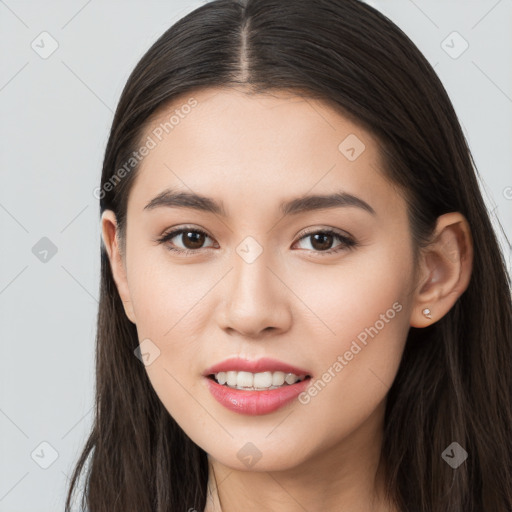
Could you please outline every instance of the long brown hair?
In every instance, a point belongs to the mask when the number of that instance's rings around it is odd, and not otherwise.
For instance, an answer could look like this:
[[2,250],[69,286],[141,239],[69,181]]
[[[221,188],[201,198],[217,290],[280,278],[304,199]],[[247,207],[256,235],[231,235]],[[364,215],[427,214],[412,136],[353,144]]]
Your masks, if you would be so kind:
[[[178,97],[191,97],[197,88],[243,84],[256,93],[275,88],[306,92],[312,98],[321,98],[377,137],[385,163],[383,173],[404,191],[416,249],[423,246],[433,231],[437,217],[448,212],[461,211],[471,226],[474,248],[473,272],[469,285],[446,316],[425,329],[410,328],[400,368],[388,395],[382,453],[385,462],[388,493],[403,512],[510,512],[512,508],[512,346],[510,278],[478,186],[474,161],[447,93],[433,69],[409,38],[383,14],[358,0],[215,0],[198,8],[174,24],[150,48],[131,73],[118,104],[105,153],[100,188],[100,214],[106,209],[115,211],[123,245],[125,239],[127,200],[138,166],[122,174],[118,171],[140,145],[149,119]],[[68,511],[81,475],[88,465],[82,500],[90,512],[159,512],[195,510],[204,511],[208,473],[207,454],[191,441],[162,405],[149,381],[144,366],[133,354],[139,343],[135,325],[127,319],[113,279],[107,253],[102,245],[100,298],[96,344],[96,406],[93,428],[75,468],[65,504]],[[440,455],[454,441],[468,452],[468,460],[453,470]]]

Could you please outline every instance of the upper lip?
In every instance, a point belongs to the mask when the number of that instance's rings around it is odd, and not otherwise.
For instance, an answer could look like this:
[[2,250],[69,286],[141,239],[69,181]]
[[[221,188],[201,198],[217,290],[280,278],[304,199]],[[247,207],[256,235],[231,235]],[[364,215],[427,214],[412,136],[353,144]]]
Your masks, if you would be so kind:
[[221,372],[232,371],[245,371],[253,373],[258,373],[268,371],[274,372],[277,371],[281,371],[285,373],[292,373],[298,376],[305,375],[311,376],[310,372],[301,368],[294,366],[272,358],[261,358],[257,360],[250,360],[237,357],[232,357],[218,363],[210,367],[203,372],[203,376],[207,376]]

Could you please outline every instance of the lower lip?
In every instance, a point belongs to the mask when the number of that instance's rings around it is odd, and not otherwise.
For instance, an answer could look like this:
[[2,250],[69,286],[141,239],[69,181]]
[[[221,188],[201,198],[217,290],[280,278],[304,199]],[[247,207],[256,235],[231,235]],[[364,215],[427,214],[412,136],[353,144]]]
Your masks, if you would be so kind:
[[221,385],[212,379],[207,377],[207,384],[210,392],[217,401],[229,410],[246,415],[261,415],[273,412],[294,400],[308,385],[311,379],[309,378],[291,385],[286,385],[276,389],[265,391],[245,391],[231,388],[225,385]]

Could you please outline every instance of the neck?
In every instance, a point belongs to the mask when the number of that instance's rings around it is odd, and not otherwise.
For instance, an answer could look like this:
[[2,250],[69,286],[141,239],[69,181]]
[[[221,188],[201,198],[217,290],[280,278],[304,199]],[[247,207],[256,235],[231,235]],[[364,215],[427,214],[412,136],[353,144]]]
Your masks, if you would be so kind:
[[354,432],[334,446],[327,444],[300,465],[278,471],[241,471],[227,467],[209,455],[208,501],[204,512],[235,512],[241,510],[249,512],[295,512],[299,510],[335,510],[339,512],[365,512],[369,510],[376,512],[393,512],[397,510],[384,498],[384,470],[381,456],[383,420],[385,408],[384,401],[365,422]]

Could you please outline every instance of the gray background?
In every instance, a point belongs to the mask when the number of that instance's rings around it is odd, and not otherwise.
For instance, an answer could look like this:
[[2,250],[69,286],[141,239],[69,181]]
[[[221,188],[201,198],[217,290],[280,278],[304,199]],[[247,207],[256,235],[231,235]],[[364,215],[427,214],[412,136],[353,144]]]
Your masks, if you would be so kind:
[[[94,342],[99,282],[100,229],[98,200],[92,195],[99,182],[102,159],[115,106],[128,75],[143,53],[172,23],[205,2],[184,0],[160,1],[32,1],[0,0],[0,167],[1,171],[0,206],[0,299],[2,356],[0,360],[0,512],[42,512],[62,510],[69,474],[89,431],[92,418],[94,379]],[[369,2],[393,20],[412,38],[437,71],[450,95],[463,126],[479,170],[484,197],[498,231],[500,222],[508,238],[512,241],[512,65],[512,0],[435,1],[429,0],[376,0]],[[39,36],[45,30],[59,44],[54,53],[42,59],[40,53],[52,49],[50,36]],[[510,268],[510,248],[503,235],[498,232]],[[466,40],[470,47],[458,57]]]

